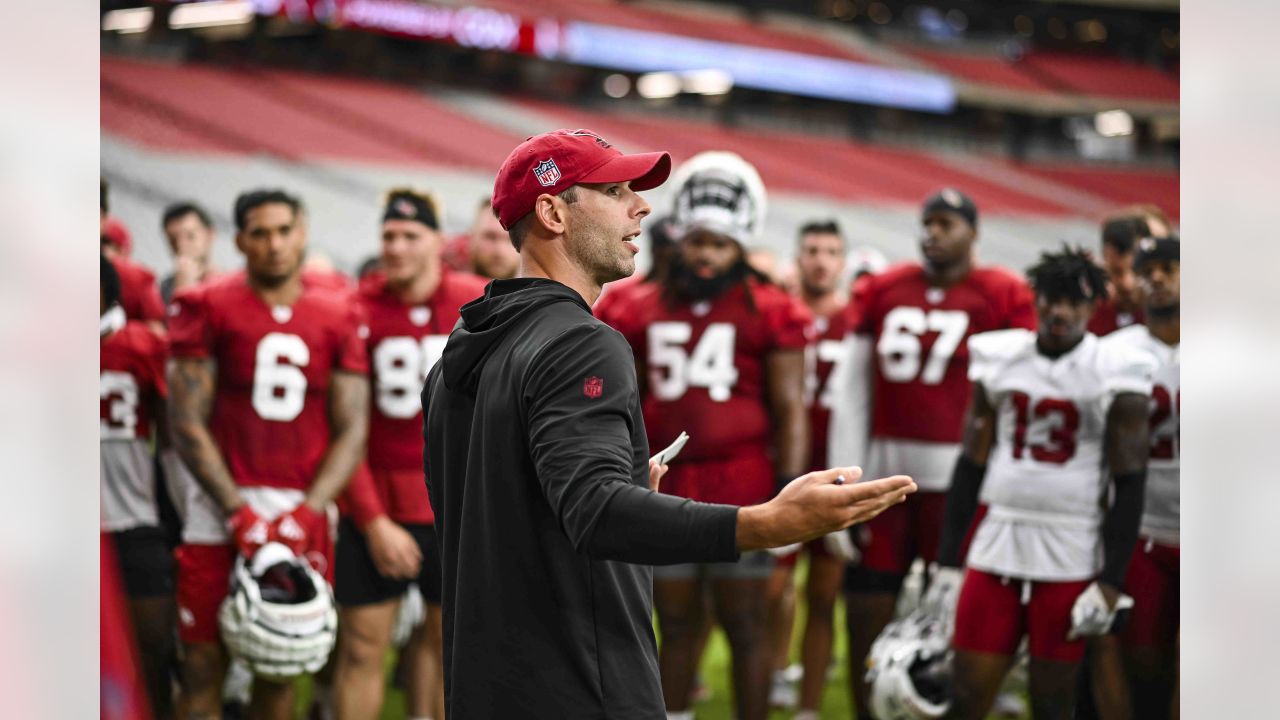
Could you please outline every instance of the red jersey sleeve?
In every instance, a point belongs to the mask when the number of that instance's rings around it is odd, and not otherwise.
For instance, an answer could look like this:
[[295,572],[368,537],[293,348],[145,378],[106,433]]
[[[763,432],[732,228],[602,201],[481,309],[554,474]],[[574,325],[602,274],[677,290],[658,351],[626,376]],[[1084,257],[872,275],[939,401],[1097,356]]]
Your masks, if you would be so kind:
[[378,517],[387,514],[386,509],[377,491],[372,474],[367,464],[362,461],[353,473],[351,480],[342,497],[359,530],[364,531],[371,522]]
[[845,310],[848,329],[850,333],[869,335],[874,334],[875,329],[870,310],[874,291],[874,276],[868,273],[856,280],[853,287],[851,299]]
[[772,349],[794,350],[803,349],[809,344],[809,337],[813,320],[811,312],[797,299],[777,290],[776,297],[767,309],[767,321],[770,332],[770,345]]
[[190,290],[179,291],[174,298],[169,321],[170,334],[169,347],[172,356],[176,358],[212,358],[214,341],[212,328],[204,293],[198,287]]
[[365,339],[369,333],[367,319],[360,304],[353,299],[348,305],[348,310],[345,317],[337,329],[337,336],[335,340],[336,351],[333,367],[338,370],[362,374],[367,374],[369,370]]
[[148,328],[148,333],[151,339],[146,358],[147,369],[156,393],[161,398],[168,398],[166,375],[166,364],[168,356],[168,341],[162,336]]
[[164,322],[166,318],[166,309],[157,284],[152,276],[149,282],[142,287],[140,314],[142,320]]
[[1035,308],[1034,294],[1028,284],[1019,278],[1011,278],[1008,293],[1008,299],[1007,312],[1005,321],[1008,328],[1022,328],[1034,331],[1039,323]]

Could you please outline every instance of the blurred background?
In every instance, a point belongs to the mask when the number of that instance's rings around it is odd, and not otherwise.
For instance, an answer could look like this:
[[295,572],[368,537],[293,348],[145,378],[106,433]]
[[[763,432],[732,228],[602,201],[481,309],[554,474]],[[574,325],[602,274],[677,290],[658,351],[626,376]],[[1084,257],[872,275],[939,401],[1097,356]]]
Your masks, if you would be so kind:
[[[981,260],[1023,269],[1043,247],[1067,240],[1097,247],[1097,219],[1114,206],[1148,201],[1179,217],[1179,10],[1177,0],[945,0],[929,3],[906,0],[539,0],[280,0],[169,2],[106,0],[101,5],[101,173],[111,186],[111,210],[131,233],[134,258],[165,272],[172,264],[159,219],[165,205],[191,199],[211,209],[221,237],[214,262],[235,266],[229,209],[236,194],[253,186],[279,186],[301,195],[311,211],[312,248],[349,273],[375,251],[380,195],[394,183],[433,190],[446,204],[445,231],[465,231],[505,155],[528,135],[559,127],[591,128],[625,151],[668,150],[678,162],[703,149],[733,149],[758,166],[771,195],[766,243],[783,260],[791,256],[796,227],[814,217],[836,217],[854,244],[875,246],[893,259],[915,256],[919,202],[939,187],[953,185],[973,197],[981,210]],[[660,216],[669,202],[661,187],[647,197]]]

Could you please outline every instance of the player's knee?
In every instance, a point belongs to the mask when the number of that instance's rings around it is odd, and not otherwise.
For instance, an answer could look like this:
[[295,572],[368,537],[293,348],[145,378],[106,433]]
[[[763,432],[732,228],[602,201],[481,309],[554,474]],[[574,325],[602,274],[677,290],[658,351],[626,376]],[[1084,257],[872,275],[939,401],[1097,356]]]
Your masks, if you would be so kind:
[[355,623],[345,626],[339,636],[339,660],[344,666],[358,671],[363,669],[374,668],[380,669],[389,645],[389,639],[380,637]]
[[221,650],[216,645],[202,643],[185,645],[182,667],[184,693],[193,698],[213,697],[220,698],[222,680],[225,668],[225,662]]

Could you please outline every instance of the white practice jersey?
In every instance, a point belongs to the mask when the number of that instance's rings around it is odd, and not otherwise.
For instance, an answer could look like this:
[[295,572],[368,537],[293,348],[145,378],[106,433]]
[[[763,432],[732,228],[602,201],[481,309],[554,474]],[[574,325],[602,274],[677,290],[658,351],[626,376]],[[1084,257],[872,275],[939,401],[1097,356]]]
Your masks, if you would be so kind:
[[1103,342],[1109,344],[1113,343],[1147,352],[1159,363],[1155,373],[1151,399],[1150,431],[1151,439],[1141,534],[1163,544],[1175,545],[1179,543],[1180,489],[1180,350],[1179,346],[1170,346],[1152,335],[1144,325],[1133,325],[1108,335]]
[[1106,420],[1113,399],[1120,393],[1150,394],[1155,363],[1150,355],[1118,344],[1104,343],[1090,333],[1072,351],[1053,360],[1037,352],[1036,333],[1018,328],[974,335],[969,341],[970,379],[981,384],[997,412],[996,439],[989,458],[980,498],[989,509],[972,542],[967,564],[978,569],[1006,576],[1049,581],[1081,580],[1094,577],[1102,566],[1101,532],[1104,496],[1108,481],[1104,471]]

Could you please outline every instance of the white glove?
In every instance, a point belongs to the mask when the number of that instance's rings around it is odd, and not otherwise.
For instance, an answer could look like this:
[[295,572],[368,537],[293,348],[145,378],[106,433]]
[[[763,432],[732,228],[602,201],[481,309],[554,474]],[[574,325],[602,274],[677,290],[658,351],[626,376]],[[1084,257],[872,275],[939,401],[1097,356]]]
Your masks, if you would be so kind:
[[848,530],[844,530],[831,533],[823,537],[824,546],[828,553],[846,563],[856,563],[861,557],[860,552],[853,542]]
[[932,569],[928,586],[921,602],[920,608],[928,617],[942,622],[948,626],[953,622],[957,604],[964,577],[963,568],[934,565]]
[[1119,595],[1114,609],[1109,607],[1098,583],[1094,581],[1078,597],[1073,605],[1071,613],[1072,625],[1067,637],[1068,640],[1075,640],[1081,637],[1101,636],[1109,632],[1119,611],[1133,607],[1133,598],[1123,593]]

